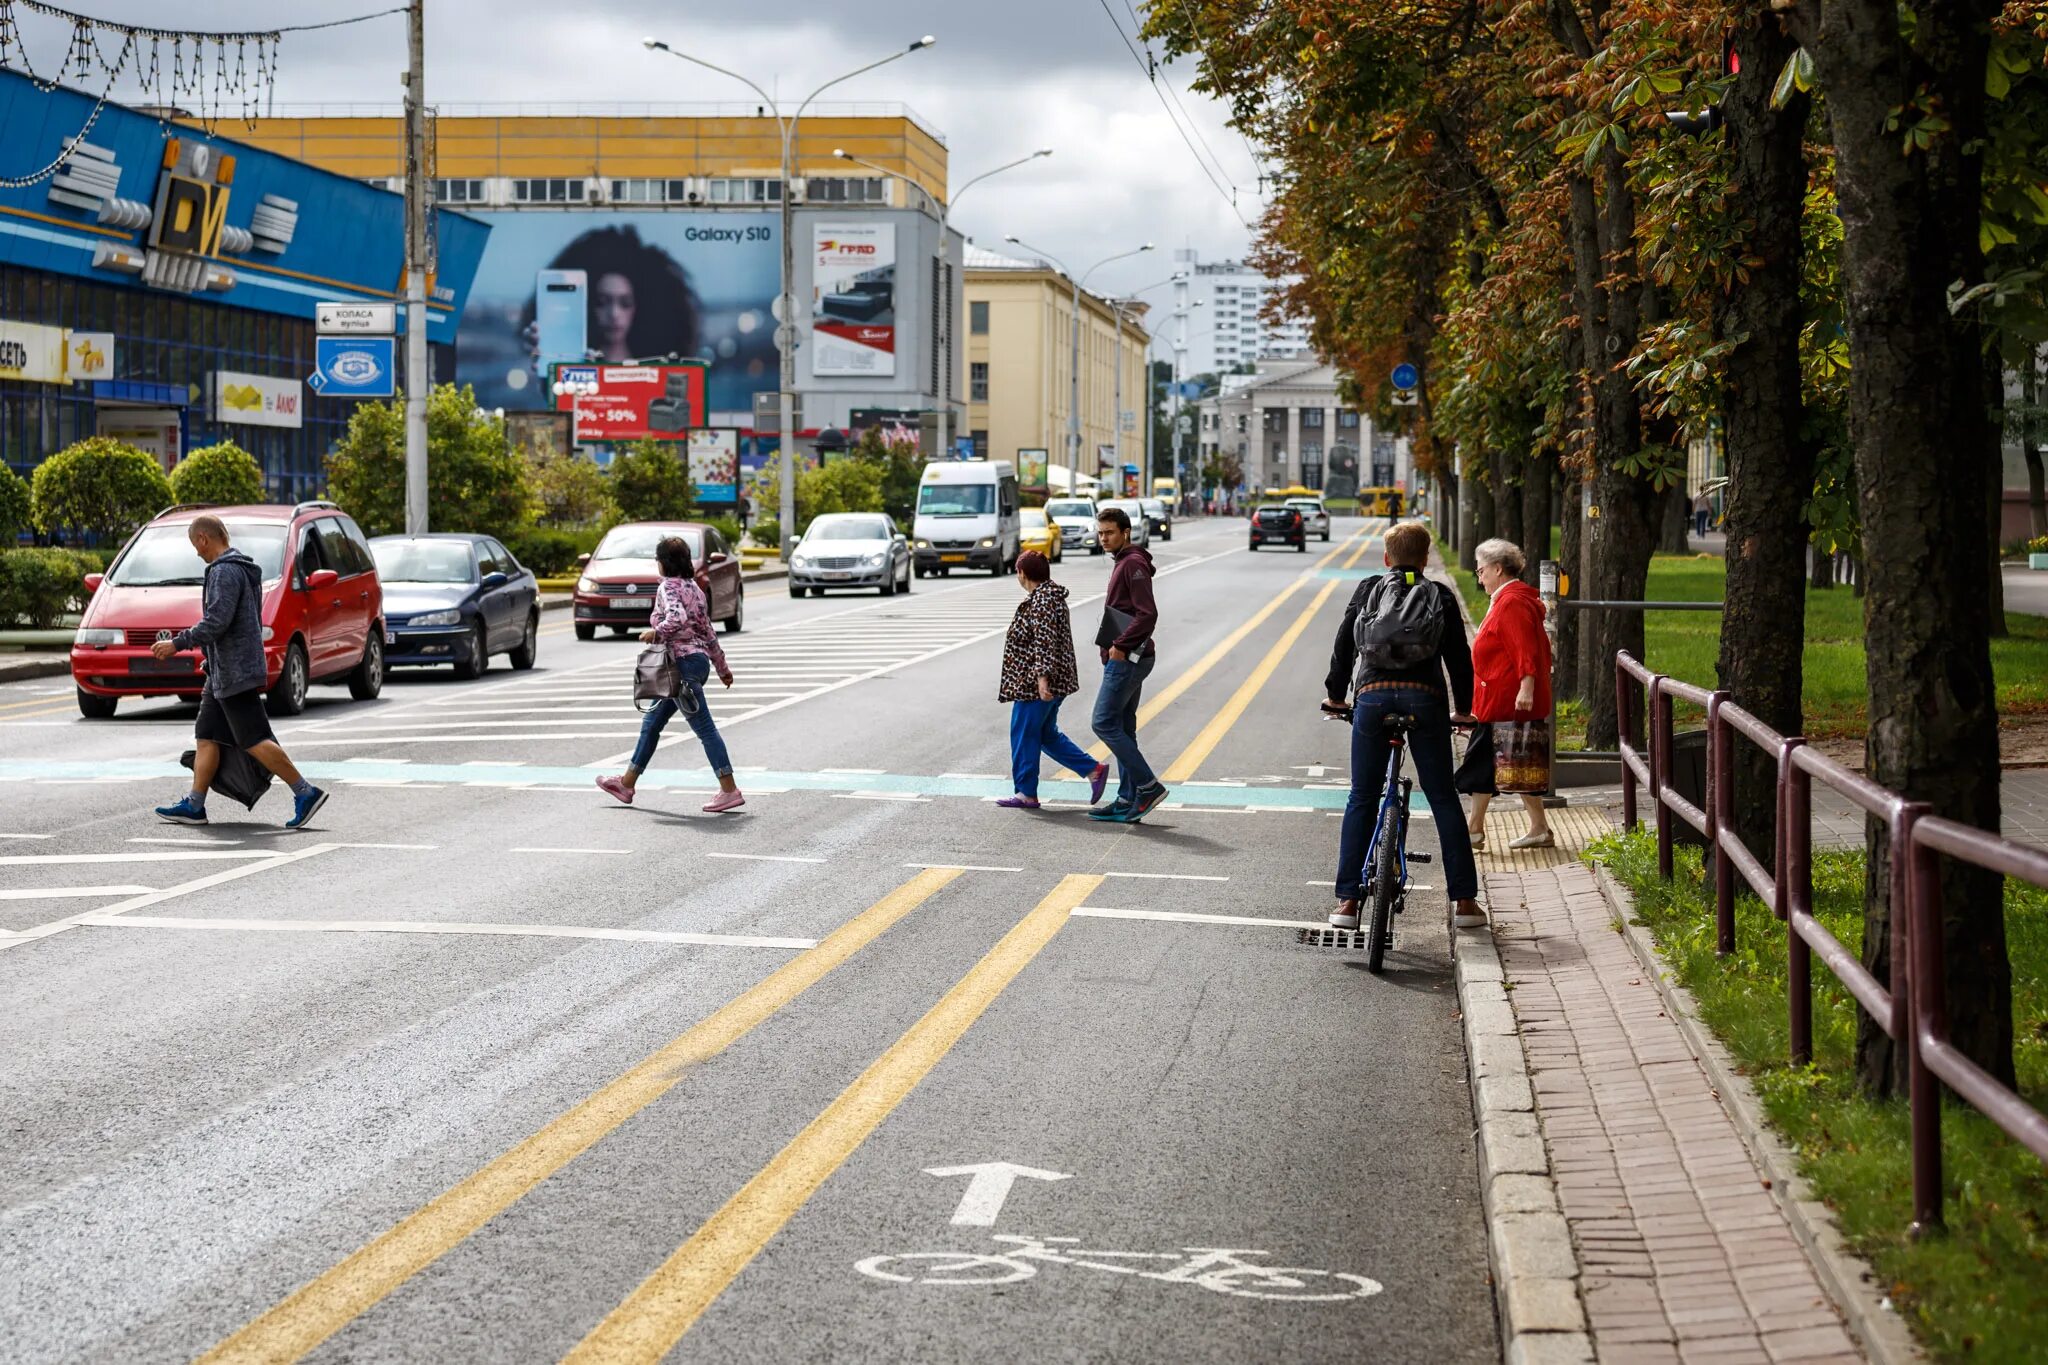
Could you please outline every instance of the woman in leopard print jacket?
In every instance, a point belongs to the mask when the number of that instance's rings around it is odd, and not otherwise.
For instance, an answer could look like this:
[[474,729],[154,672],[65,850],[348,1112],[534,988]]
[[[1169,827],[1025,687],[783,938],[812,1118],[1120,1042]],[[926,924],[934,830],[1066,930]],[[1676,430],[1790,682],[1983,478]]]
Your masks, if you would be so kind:
[[1045,754],[1091,781],[1091,803],[1099,800],[1108,776],[1108,764],[1099,764],[1057,728],[1058,711],[1063,700],[1080,688],[1066,589],[1051,582],[1049,561],[1037,551],[1027,551],[1016,560],[1018,582],[1026,595],[1006,636],[998,700],[1012,703],[1011,741],[1014,795],[995,803],[1006,808],[1037,810],[1040,757]]

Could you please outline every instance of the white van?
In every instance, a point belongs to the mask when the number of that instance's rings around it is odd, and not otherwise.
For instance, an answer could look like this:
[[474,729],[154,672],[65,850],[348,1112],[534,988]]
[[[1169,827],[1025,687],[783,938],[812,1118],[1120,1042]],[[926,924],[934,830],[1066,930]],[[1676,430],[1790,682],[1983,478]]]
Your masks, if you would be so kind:
[[955,567],[985,569],[998,576],[1011,571],[1018,555],[1020,530],[1018,483],[1014,468],[1009,462],[973,461],[939,461],[927,465],[921,478],[913,526],[914,563],[916,575],[947,574]]

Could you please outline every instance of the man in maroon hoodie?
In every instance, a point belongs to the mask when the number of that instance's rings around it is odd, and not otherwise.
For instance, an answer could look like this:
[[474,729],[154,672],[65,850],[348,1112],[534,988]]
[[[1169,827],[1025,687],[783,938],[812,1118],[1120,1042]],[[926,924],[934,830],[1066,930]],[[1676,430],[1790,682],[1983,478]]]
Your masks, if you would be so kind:
[[1131,545],[1131,517],[1120,507],[1103,508],[1098,517],[1098,543],[1115,557],[1097,639],[1104,670],[1092,717],[1092,730],[1118,761],[1118,795],[1110,807],[1090,813],[1094,819],[1135,823],[1167,797],[1167,790],[1157,779],[1137,744],[1138,710],[1143,685],[1155,663],[1153,632],[1158,617],[1152,589],[1153,567],[1148,550]]

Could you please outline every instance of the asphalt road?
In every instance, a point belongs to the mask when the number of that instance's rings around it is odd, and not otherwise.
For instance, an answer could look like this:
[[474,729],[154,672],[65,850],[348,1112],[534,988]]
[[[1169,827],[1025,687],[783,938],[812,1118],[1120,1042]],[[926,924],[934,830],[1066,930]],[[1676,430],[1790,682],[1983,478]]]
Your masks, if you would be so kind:
[[[325,687],[280,738],[333,799],[308,832],[283,833],[283,793],[246,815],[216,795],[209,829],[159,825],[149,808],[179,795],[192,707],[127,703],[113,722],[80,721],[64,679],[0,686],[0,1356],[11,1362],[181,1359],[369,1361],[681,1360],[1476,1361],[1498,1358],[1441,892],[1412,898],[1385,976],[1368,975],[1359,952],[1296,941],[1327,909],[1349,733],[1314,714],[1329,642],[1354,577],[1380,561],[1360,522],[1340,522],[1330,547],[1248,554],[1233,522],[1188,524],[1157,552],[1163,624],[1143,743],[1177,798],[1138,828],[1087,821],[1080,783],[1048,780],[1045,813],[1005,812],[1007,709],[992,701],[1013,580],[920,580],[912,597],[799,600],[756,590],[730,654],[739,685],[712,698],[750,802],[739,815],[699,815],[711,778],[679,718],[630,810],[590,785],[632,747],[631,641],[577,642],[551,619],[536,670],[459,684],[443,672],[399,674],[374,704]],[[1079,557],[1059,569],[1090,639],[1108,563]],[[1083,650],[1084,688],[1063,719],[1083,743],[1097,666]]]

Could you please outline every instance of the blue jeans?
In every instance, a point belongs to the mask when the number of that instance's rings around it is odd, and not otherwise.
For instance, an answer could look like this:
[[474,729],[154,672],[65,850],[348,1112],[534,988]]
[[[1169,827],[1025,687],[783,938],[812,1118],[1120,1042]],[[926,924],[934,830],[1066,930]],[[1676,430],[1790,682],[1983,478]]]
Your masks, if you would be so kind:
[[[710,674],[710,660],[707,654],[694,653],[677,660],[683,687],[693,695],[696,705],[694,712],[686,715],[690,726],[702,743],[706,758],[717,777],[728,777],[733,772],[726,747],[711,716],[703,687]],[[637,773],[648,767],[665,726],[680,708],[674,698],[661,698],[644,716],[640,735],[629,764]]]
[[1051,701],[1029,700],[1013,702],[1010,736],[1013,764],[1013,789],[1019,795],[1037,797],[1042,753],[1084,777],[1092,776],[1096,765],[1094,759],[1058,729],[1058,713],[1064,698],[1056,698]]
[[1447,895],[1452,901],[1477,898],[1477,877],[1468,826],[1454,786],[1448,705],[1440,694],[1423,688],[1364,691],[1355,698],[1351,755],[1352,784],[1343,820],[1335,892],[1339,899],[1359,899],[1367,870],[1364,864],[1374,832],[1389,753],[1381,722],[1389,714],[1413,715],[1417,722],[1408,735],[1408,755],[1432,812],[1438,832]]
[[1117,801],[1127,806],[1135,803],[1138,790],[1156,785],[1157,779],[1137,744],[1138,710],[1143,684],[1154,666],[1154,656],[1149,651],[1141,660],[1107,660],[1092,716],[1092,731],[1115,756],[1118,767]]

